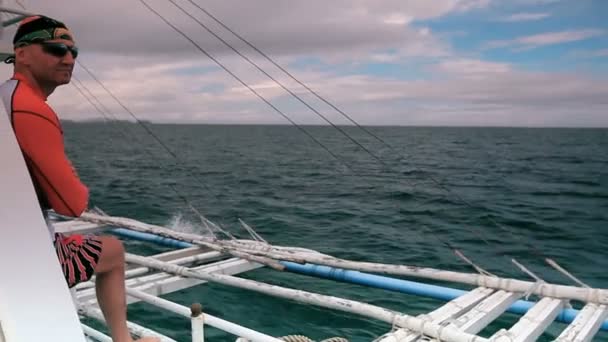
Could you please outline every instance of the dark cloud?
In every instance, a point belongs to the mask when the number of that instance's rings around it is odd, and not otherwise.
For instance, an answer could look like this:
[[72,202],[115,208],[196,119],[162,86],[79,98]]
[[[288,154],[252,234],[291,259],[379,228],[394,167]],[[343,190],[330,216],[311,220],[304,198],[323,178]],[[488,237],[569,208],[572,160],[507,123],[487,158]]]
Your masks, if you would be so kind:
[[[397,14],[411,19],[425,19],[443,15],[456,8],[451,1],[443,0],[430,3],[419,0],[405,3],[401,1],[352,1],[348,0],[324,1],[292,1],[270,0],[254,1],[216,0],[210,1],[192,0],[209,11],[228,26],[270,54],[277,55],[315,54],[349,52],[361,50],[392,48],[398,45],[417,44],[421,38],[411,28],[401,25],[386,25],[385,20]],[[187,41],[146,8],[141,2],[116,0],[98,1],[85,0],[81,1],[56,0],[52,1],[31,1],[30,10],[52,16],[65,21],[75,32],[83,49],[97,52],[128,55],[147,55],[152,54],[181,55],[198,53]],[[169,1],[163,0],[145,1],[213,54],[223,54],[229,52],[227,48]],[[226,38],[232,36],[187,0],[176,0],[186,11]]]

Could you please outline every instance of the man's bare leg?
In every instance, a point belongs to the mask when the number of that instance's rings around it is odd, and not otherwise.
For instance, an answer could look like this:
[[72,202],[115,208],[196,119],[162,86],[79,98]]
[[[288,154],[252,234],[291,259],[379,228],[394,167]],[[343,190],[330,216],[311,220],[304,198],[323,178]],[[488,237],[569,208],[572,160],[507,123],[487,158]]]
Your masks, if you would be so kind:
[[[127,309],[125,291],[125,269],[124,256],[125,252],[122,244],[117,238],[105,236],[101,237],[102,245],[102,249],[101,256],[95,271],[96,275],[96,290],[97,298],[105,319],[110,329],[112,338],[114,342],[133,342],[127,327],[127,319],[126,315]],[[150,337],[146,337],[137,341],[146,342],[150,342],[159,341],[159,339]]]

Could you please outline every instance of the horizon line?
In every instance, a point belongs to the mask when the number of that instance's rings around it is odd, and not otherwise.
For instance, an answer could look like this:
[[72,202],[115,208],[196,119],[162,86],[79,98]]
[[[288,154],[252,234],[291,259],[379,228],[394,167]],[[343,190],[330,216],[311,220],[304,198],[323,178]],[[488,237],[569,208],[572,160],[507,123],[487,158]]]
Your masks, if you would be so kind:
[[[537,126],[515,125],[463,125],[457,124],[453,125],[447,124],[425,124],[423,125],[417,124],[358,124],[363,127],[392,128],[504,128],[549,129],[608,129],[608,126]],[[158,122],[147,120],[138,120],[144,124],[161,125],[196,126],[266,126],[289,127],[296,127],[295,125],[282,123],[215,123],[193,122]],[[88,124],[107,123],[107,121],[100,119],[86,119],[82,120],[64,119],[60,119],[63,123],[76,124]],[[298,126],[311,127],[333,127],[328,124],[298,124]],[[112,123],[140,124],[132,120],[111,120]],[[351,124],[335,124],[335,126],[342,127],[357,127],[357,125]]]

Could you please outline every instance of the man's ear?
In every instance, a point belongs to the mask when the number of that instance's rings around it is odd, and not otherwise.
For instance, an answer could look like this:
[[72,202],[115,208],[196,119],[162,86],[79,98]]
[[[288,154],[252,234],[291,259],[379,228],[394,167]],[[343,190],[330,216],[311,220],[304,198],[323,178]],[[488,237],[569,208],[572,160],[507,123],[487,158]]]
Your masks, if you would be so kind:
[[16,49],[15,50],[15,61],[18,62],[23,65],[29,65],[30,61],[30,53],[24,48],[18,48]]

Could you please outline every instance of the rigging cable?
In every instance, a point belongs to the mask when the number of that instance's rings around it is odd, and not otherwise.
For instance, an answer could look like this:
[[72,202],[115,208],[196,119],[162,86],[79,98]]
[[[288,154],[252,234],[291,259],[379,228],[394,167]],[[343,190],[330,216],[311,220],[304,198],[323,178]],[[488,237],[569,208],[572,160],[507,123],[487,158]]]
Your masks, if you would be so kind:
[[[335,110],[346,118],[360,129],[380,142],[385,146],[395,153],[401,156],[400,161],[406,157],[397,151],[394,147],[379,137],[363,127],[343,111],[320,95],[295,77],[255,46],[231,29],[215,16],[192,0],[187,0],[224,28],[249,46],[265,58],[312,94]],[[175,6],[195,21],[207,31],[251,64],[294,97],[304,104],[315,113],[347,137],[384,166],[388,166],[385,162],[325,117],[278,81],[241,53],[216,34],[211,29],[180,6],[176,4],[175,0],[168,0]],[[486,216],[486,220],[507,233],[514,239],[524,243],[531,248],[532,252],[538,256],[542,257],[547,264],[561,273],[572,279],[572,275],[568,273],[551,258],[547,257],[543,252],[534,245],[527,242],[517,235],[510,229],[499,223],[490,216]],[[478,209],[471,203],[456,193],[452,191],[432,176],[428,174],[428,178],[439,187],[456,198],[459,201],[472,209]],[[184,34],[166,21],[162,16],[155,11],[142,0],[138,0],[142,3],[180,33]],[[485,243],[489,245],[487,239],[481,237]],[[187,37],[194,45],[198,45]],[[415,167],[416,170],[423,171]],[[502,253],[505,257],[507,253]]]
[[[352,168],[307,131],[299,125],[298,125],[290,118],[281,111],[231,71],[225,67],[225,66],[182,31],[170,22],[157,11],[150,6],[143,0],[138,0],[148,9],[192,44],[200,51],[213,61],[219,66],[252,92],[263,101],[312,139],[331,155],[345,166],[355,175],[361,175],[357,171]],[[464,253],[458,249],[456,249],[449,243],[440,238],[435,234],[429,234],[436,238],[456,254],[460,259]],[[478,235],[487,245],[491,244],[487,240],[480,235]],[[470,266],[470,262],[465,257],[464,262]],[[468,228],[466,229],[470,230],[472,229]],[[478,267],[475,268],[477,271]]]
[[351,167],[336,155],[317,139],[306,130],[291,119],[275,106],[259,94],[257,91],[247,84],[240,78],[228,69],[199,45],[195,42],[182,31],[163,17],[163,16],[151,7],[143,0],[138,0],[146,7],[160,18],[167,24],[198,48],[199,50],[237,80],[252,92],[259,98],[287,120],[301,131],[311,138],[337,160],[342,163],[345,167],[354,172]]
[[[383,160],[327,118],[280,82],[265,71],[257,64],[231,45],[202,22],[187,11],[173,0],[169,0],[172,4],[202,27],[208,32],[241,57],[295,98],[345,136],[356,145],[366,152],[385,167],[385,170],[390,170],[389,165]],[[363,127],[348,115],[312,90],[273,60],[252,44],[243,38],[206,10],[191,0],[187,0],[192,4],[214,20],[219,24],[263,56],[282,71],[318,98],[336,110],[354,124],[368,134],[378,140],[396,154],[401,156],[398,162],[407,159],[404,155],[397,152],[395,148],[379,137]],[[469,207],[475,209],[475,207],[457,194],[452,192],[439,181],[429,175],[428,177],[437,185],[449,194],[453,194],[456,198]],[[452,245],[443,241],[442,243],[455,251],[456,255],[470,265],[472,263],[458,249],[454,249]],[[490,244],[486,238],[475,229],[475,234],[481,238],[486,244]],[[411,183],[413,189],[419,183]],[[164,20],[156,11],[152,11],[156,14]],[[423,172],[423,171],[415,167],[416,171]],[[184,36],[185,36],[181,31],[176,30]],[[477,269],[480,267],[476,266],[473,268]],[[197,44],[191,41],[195,46]],[[210,54],[204,53],[208,56]]]
[[[110,113],[117,122],[116,116],[110,111],[107,108],[76,76],[72,77],[76,81],[73,85],[78,91],[103,117],[106,123],[113,121],[105,115]],[[235,239],[232,235],[216,224],[210,221],[195,208],[190,201],[177,190],[172,184],[167,184],[185,204],[187,207],[195,213],[212,236],[215,237],[215,234],[211,228],[212,226],[230,238]],[[207,185],[199,181],[198,177],[195,177],[199,183],[207,189],[217,198],[217,194],[211,191]],[[129,134],[120,129],[121,134],[128,139],[130,138]],[[143,149],[152,157],[155,156],[147,149]],[[95,99],[99,104],[99,106],[91,100],[91,98]],[[84,89],[89,95],[85,94]],[[104,110],[100,109],[101,106]],[[142,147],[143,144],[139,143]],[[81,68],[82,64],[80,64]]]
[[[223,69],[245,86],[257,96],[287,119],[294,124],[293,120],[289,119],[284,113],[280,111],[253,89],[242,81],[240,78],[230,71],[227,68],[195,42],[181,30],[171,23],[157,11],[150,6],[143,0],[139,0],[145,7],[159,17],[163,21],[190,42],[199,50]],[[460,196],[454,194],[433,177],[429,176],[435,183],[448,193],[451,193],[464,204],[474,209],[474,206]],[[486,234],[479,234],[478,229],[464,228],[472,232],[473,232],[488,245],[490,245],[489,241],[482,236]],[[499,224],[494,220],[490,218],[489,220],[500,229],[508,231],[512,237],[516,237],[511,231]],[[470,262],[465,258],[463,258],[462,252],[456,249],[454,251],[456,255],[467,263]],[[538,255],[542,255],[544,254],[531,244],[533,252]],[[173,4],[189,16],[194,19],[193,17],[182,8],[170,0]],[[309,133],[298,125],[295,125],[301,130],[306,133],[309,137],[313,138]],[[213,34],[225,44],[229,46],[232,50],[237,51],[233,48],[215,34]],[[337,156],[323,145],[322,145],[335,159]],[[199,21],[195,19],[199,24],[203,26],[209,31],[211,31]],[[265,72],[263,73],[273,80],[278,83],[278,82]],[[374,158],[379,159],[365,148],[363,149],[369,152]],[[252,63],[249,59],[237,52],[242,57]],[[349,167],[350,172],[357,174],[353,169]],[[545,258],[545,261],[549,263],[550,258]],[[319,115],[318,111],[312,110]],[[386,146],[392,147],[385,142]],[[362,145],[357,142],[358,147]],[[285,89],[283,85],[279,84],[279,85]],[[291,95],[294,92],[289,91]],[[512,259],[507,258],[510,262]],[[506,254],[501,256],[506,257]],[[384,162],[380,161],[385,165]]]
[[345,136],[356,145],[365,151],[384,166],[388,166],[385,162],[351,136],[338,126],[336,125],[314,108],[280,82],[274,78],[254,62],[232,46],[214,32],[202,22],[176,3],[175,0],[169,0],[173,5],[179,9],[185,14],[195,21],[209,33],[215,37],[237,54],[251,64],[258,70],[269,78],[305,106],[319,116],[326,122]]

